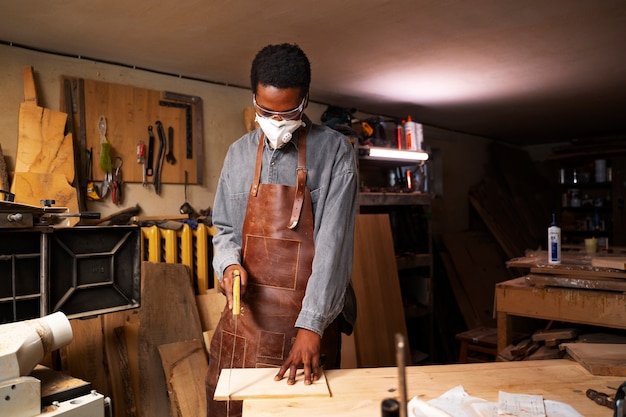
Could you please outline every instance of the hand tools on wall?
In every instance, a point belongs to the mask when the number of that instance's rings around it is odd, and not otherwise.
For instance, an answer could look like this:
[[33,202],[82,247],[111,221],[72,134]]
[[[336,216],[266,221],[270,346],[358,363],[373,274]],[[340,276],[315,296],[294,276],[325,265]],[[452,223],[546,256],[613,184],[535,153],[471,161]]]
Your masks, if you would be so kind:
[[85,155],[84,153],[85,149],[84,145],[79,141],[79,137],[76,133],[74,118],[74,113],[76,113],[76,103],[75,90],[72,85],[72,83],[68,78],[63,81],[64,89],[65,111],[67,113],[66,134],[71,132],[74,152],[74,169],[76,174],[74,178],[73,186],[75,187],[80,211],[86,211],[87,187],[87,177],[88,173],[84,159]]
[[186,158],[190,160],[193,156],[193,150],[192,115],[193,111],[192,109],[192,105],[187,103],[182,103],[162,100],[158,102],[160,106],[180,108],[185,109],[186,137]]
[[112,202],[117,205],[122,204],[122,189],[123,185],[122,178],[122,173],[121,169],[123,162],[122,157],[116,157],[116,163],[115,170],[113,174],[112,185]]
[[164,156],[165,151],[166,143],[165,133],[161,121],[157,120],[155,124],[156,124],[157,128],[157,132],[159,139],[159,148],[156,163],[156,170],[154,176],[153,183],[155,188],[155,192],[158,194],[160,193],[161,183],[161,176],[162,164]]
[[145,144],[141,139],[138,143],[136,150],[137,156],[137,163],[141,164],[142,166],[142,184],[145,188],[147,186],[146,175],[146,153]]
[[153,127],[150,125],[148,128],[149,141],[148,142],[147,166],[145,170],[145,176],[153,176],[153,168],[154,144],[155,140],[153,131]]
[[[202,143],[203,137],[203,104],[202,99],[198,96],[191,96],[173,92],[165,91],[163,93],[163,97],[168,100],[183,102],[192,105],[193,109],[193,126],[194,132],[193,136],[195,141],[195,155],[197,171],[197,184],[202,184],[203,149]],[[189,152],[192,152],[193,146],[190,149],[188,141],[187,152],[187,158],[191,159],[194,156]]]
[[86,187],[86,196],[88,200],[96,201],[101,200],[100,190],[93,180],[93,169],[92,164],[93,150],[91,147],[87,152],[88,156],[87,163],[87,169],[89,177]]
[[176,163],[176,159],[173,152],[174,132],[173,126],[172,128],[171,125],[168,129],[168,152],[165,157],[167,162],[173,165]]
[[111,171],[112,167],[111,158],[111,146],[106,137],[107,125],[105,115],[100,115],[98,122],[98,128],[100,135],[101,154],[100,157],[100,169],[105,172],[101,188],[101,197],[106,196],[111,186],[112,179],[112,175]]

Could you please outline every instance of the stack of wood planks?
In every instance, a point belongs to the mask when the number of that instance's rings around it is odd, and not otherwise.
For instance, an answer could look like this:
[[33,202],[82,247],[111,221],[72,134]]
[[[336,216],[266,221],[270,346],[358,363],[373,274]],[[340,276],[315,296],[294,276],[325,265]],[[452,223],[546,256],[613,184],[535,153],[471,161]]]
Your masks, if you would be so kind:
[[510,259],[507,263],[508,267],[525,268],[530,271],[525,277],[528,282],[539,287],[547,286],[573,288],[589,289],[609,291],[626,292],[626,273],[624,266],[625,257],[604,255],[591,256],[581,252],[563,253],[561,264],[548,264],[547,254],[544,250],[534,252],[528,252],[526,256]]

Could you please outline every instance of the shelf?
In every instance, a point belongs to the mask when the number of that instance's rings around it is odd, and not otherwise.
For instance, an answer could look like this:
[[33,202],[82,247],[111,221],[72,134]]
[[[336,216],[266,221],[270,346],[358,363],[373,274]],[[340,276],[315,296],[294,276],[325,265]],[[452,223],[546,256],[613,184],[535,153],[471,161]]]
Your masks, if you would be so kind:
[[[434,355],[435,349],[433,343],[434,322],[433,289],[433,273],[431,206],[433,197],[429,183],[430,166],[428,161],[414,161],[374,158],[364,155],[360,151],[358,161],[360,191],[357,200],[360,214],[387,214],[389,217],[395,254],[395,258],[409,340],[413,348],[426,342],[430,356]],[[409,177],[412,181],[407,185]]]
[[577,183],[559,183],[559,187],[563,189],[612,189],[612,182],[579,182]]
[[611,231],[605,230],[581,230],[567,229],[563,229],[561,233],[573,236],[598,237],[603,237],[611,235]]
[[431,203],[431,198],[429,194],[416,192],[408,192],[404,193],[394,192],[360,192],[358,198],[358,204],[362,206],[373,206],[396,205],[427,205]]
[[611,213],[613,207],[609,206],[598,206],[600,207],[586,205],[585,206],[575,207],[567,206],[569,207],[562,207],[562,211],[568,211],[574,213],[588,213],[596,211],[599,213]]
[[430,267],[432,262],[431,261],[431,255],[427,253],[421,254],[405,254],[397,256],[396,257],[397,266],[398,270],[404,270],[416,268],[421,267]]

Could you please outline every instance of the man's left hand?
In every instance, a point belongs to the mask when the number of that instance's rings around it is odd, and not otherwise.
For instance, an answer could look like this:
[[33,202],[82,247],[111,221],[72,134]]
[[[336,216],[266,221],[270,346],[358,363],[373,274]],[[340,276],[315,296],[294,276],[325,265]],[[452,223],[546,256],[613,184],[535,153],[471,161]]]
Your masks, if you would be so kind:
[[289,355],[283,364],[275,377],[275,381],[280,381],[289,369],[289,373],[287,381],[288,385],[295,385],[297,369],[301,363],[304,367],[304,384],[309,385],[320,378],[320,353],[321,337],[316,333],[312,331],[304,329],[299,329],[297,333],[296,338]]

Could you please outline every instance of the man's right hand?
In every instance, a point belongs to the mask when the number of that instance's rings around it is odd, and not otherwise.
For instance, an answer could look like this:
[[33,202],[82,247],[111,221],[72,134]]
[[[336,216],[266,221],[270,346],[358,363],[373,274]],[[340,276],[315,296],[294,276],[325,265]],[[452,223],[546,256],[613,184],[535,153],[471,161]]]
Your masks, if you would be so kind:
[[232,310],[233,302],[233,283],[234,271],[237,270],[240,272],[241,283],[240,292],[241,295],[244,295],[247,282],[247,272],[242,266],[237,264],[234,264],[227,267],[224,271],[223,278],[220,284],[220,290],[227,298],[228,307]]

